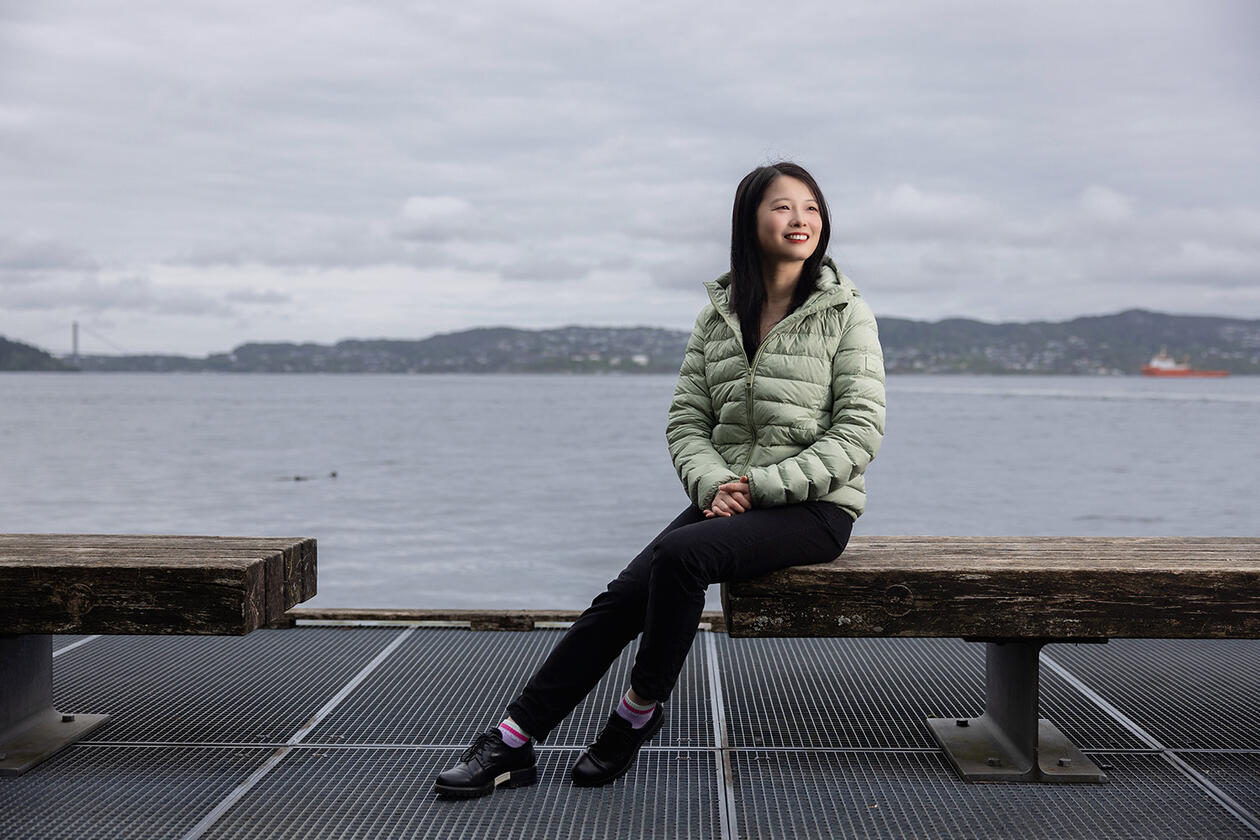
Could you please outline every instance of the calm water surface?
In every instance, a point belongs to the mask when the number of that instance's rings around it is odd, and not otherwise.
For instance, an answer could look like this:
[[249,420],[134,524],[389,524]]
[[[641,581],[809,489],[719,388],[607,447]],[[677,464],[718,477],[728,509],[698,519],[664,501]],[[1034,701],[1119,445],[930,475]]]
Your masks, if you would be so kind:
[[[0,532],[188,533],[317,536],[320,595],[307,606],[580,608],[688,502],[665,450],[663,429],[673,376],[424,376],[1,374],[0,379]],[[1170,381],[1135,378],[893,376],[889,383],[889,427],[883,450],[868,471],[869,507],[855,534],[1260,535],[1260,378]]]

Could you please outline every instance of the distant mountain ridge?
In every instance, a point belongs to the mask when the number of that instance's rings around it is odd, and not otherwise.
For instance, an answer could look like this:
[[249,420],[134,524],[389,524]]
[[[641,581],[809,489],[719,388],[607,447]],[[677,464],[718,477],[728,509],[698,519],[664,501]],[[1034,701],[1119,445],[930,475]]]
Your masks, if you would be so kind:
[[0,371],[67,371],[73,369],[47,352],[33,346],[19,342],[12,341],[0,336]]
[[[80,356],[77,366],[86,371],[361,373],[601,373],[620,372],[677,373],[688,332],[648,327],[614,328],[570,326],[544,330],[489,327],[436,335],[420,340],[350,339],[327,345],[308,343],[246,343],[229,352],[198,358],[170,355]],[[1236,374],[1260,374],[1260,321],[1201,316],[1176,316],[1134,309],[1113,315],[1082,317],[1063,322],[992,323],[963,319],[926,322],[890,317],[878,318],[889,373],[1135,374],[1162,347],[1178,358],[1188,356],[1196,367],[1225,369]]]
[[1260,321],[1207,316],[1177,316],[1135,309],[1113,315],[1080,317],[1066,322],[991,323],[962,319],[951,319],[930,323],[893,318],[878,319],[888,370],[931,373],[1007,373],[1086,374],[1136,373],[1162,347],[1177,358],[1189,357],[1194,367],[1224,369],[1236,374],[1260,374]]
[[588,372],[676,372],[688,337],[686,332],[649,327],[609,328],[571,326],[547,330],[530,330],[502,327],[479,328],[416,340],[378,339],[347,339],[331,345],[308,343],[246,343],[225,354],[213,354],[202,359],[176,356],[81,356],[80,367],[84,370],[361,373],[456,373],[479,372],[508,373]]

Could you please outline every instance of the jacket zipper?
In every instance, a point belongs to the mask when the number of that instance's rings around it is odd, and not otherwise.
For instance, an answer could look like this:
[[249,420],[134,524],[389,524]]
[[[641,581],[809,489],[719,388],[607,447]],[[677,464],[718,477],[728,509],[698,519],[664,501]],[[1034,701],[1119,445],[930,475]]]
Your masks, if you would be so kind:
[[[746,388],[746,404],[748,419],[748,426],[752,441],[748,457],[739,474],[745,476],[753,459],[757,445],[756,430],[752,420],[753,408],[753,386],[755,378],[755,368],[767,340],[762,340],[749,365]],[[806,311],[804,305],[787,318],[772,327],[767,333],[766,339],[787,320],[794,319],[798,314],[802,317],[813,312],[818,306],[817,302]],[[739,321],[733,322],[713,298],[712,290],[710,290],[710,297],[715,306],[732,327],[732,331],[739,337],[740,331],[734,327]]]
[[746,385],[746,403],[747,417],[751,440],[750,450],[746,462],[739,472],[740,476],[746,476],[757,446],[757,439],[755,425],[753,421],[753,387],[755,376],[755,369],[761,353],[765,345],[777,324],[767,332],[766,337],[760,343],[749,366]]
[[[746,401],[748,425],[752,442],[747,460],[739,472],[740,476],[746,476],[753,459],[757,445],[757,439],[755,425],[753,421],[753,388],[756,366],[763,349],[772,334],[788,319],[783,320],[771,327],[764,340],[760,344],[749,365],[746,388]],[[802,307],[790,315],[795,316],[800,313],[802,317],[812,313],[816,307],[811,307],[810,311],[802,312],[806,307]]]

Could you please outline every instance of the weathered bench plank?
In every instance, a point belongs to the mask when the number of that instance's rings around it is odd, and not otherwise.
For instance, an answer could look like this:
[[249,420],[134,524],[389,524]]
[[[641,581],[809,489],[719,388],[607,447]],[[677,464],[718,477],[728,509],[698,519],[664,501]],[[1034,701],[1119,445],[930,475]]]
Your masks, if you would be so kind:
[[175,536],[0,534],[0,632],[12,634],[77,633],[118,634],[170,633],[240,635],[281,619],[286,610],[316,594],[316,544],[314,539]]
[[920,636],[1064,640],[1086,638],[1260,638],[1260,538],[854,537],[845,553],[831,563],[791,568],[757,579],[730,583],[723,586],[723,604],[731,636]]

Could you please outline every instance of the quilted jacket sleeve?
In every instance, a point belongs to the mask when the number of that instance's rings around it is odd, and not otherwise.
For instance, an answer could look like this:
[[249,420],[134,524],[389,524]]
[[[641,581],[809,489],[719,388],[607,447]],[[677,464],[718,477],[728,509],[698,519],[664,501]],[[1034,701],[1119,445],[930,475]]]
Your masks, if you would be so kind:
[[863,474],[868,464],[877,454],[885,427],[885,396],[883,363],[875,319],[868,306],[858,298],[849,303],[848,323],[832,362],[832,423],[816,441],[796,455],[776,464],[751,468],[748,473],[754,508],[776,506],[817,499],[839,489]]
[[719,485],[739,478],[713,446],[711,436],[716,419],[705,375],[704,347],[711,308],[707,306],[699,316],[687,345],[674,396],[670,406],[666,430],[667,444],[676,470],[692,502],[702,510],[710,505]]

